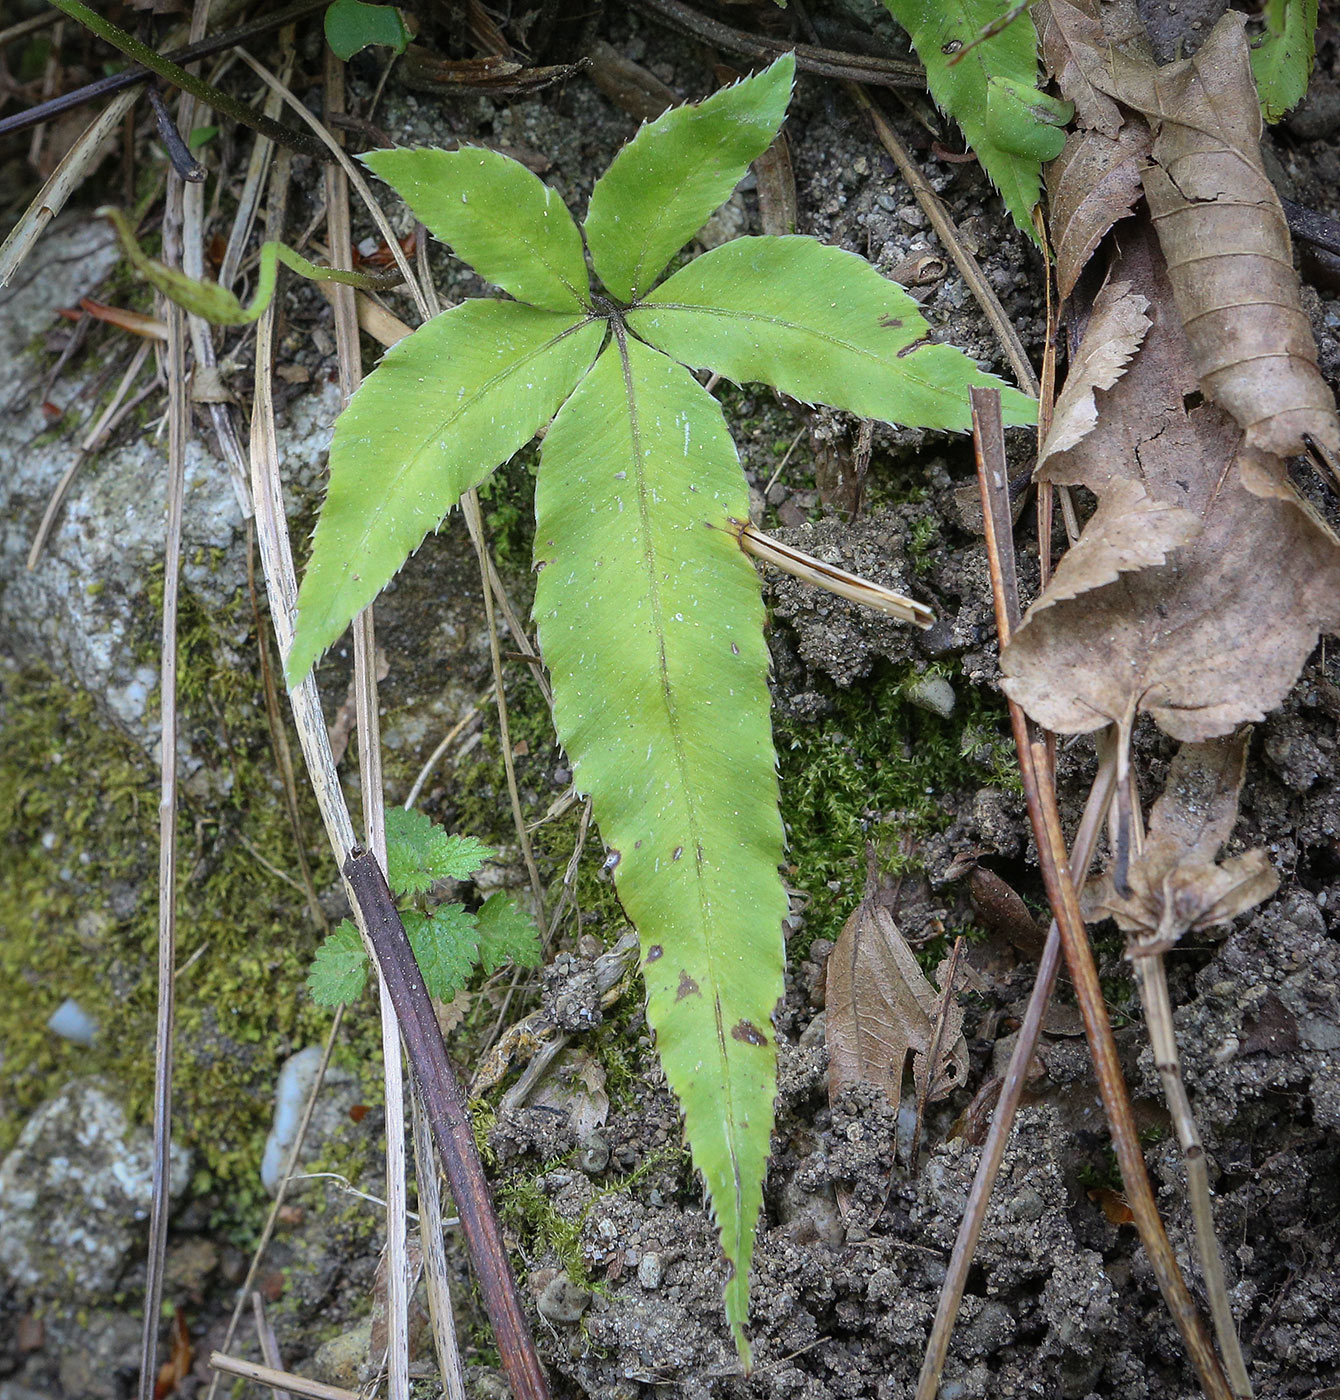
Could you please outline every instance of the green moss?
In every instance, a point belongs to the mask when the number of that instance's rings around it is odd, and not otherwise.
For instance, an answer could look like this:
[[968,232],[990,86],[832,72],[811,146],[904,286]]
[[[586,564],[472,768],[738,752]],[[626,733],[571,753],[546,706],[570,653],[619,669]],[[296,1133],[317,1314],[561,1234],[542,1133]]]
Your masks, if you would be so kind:
[[898,874],[916,867],[916,838],[944,829],[977,788],[1011,782],[1012,749],[1003,701],[960,683],[956,712],[946,720],[908,703],[903,692],[924,672],[884,665],[866,682],[849,690],[827,689],[835,711],[818,724],[778,722],[776,729],[784,820],[788,831],[791,883],[810,895],[804,940],[791,950],[793,957],[815,937],[835,938],[864,886],[867,842],[876,844],[882,869]]
[[[157,771],[141,750],[106,722],[87,695],[60,687],[46,673],[11,670],[0,675],[0,709],[8,741],[0,758],[0,830],[10,854],[0,878],[0,969],[10,987],[26,989],[0,1006],[0,1099],[8,1110],[0,1120],[0,1148],[7,1147],[27,1113],[73,1075],[100,1071],[117,1079],[132,1119],[147,1121],[152,1105],[157,935]],[[203,766],[183,779],[178,821],[177,1031],[174,1082],[175,1136],[196,1151],[197,1186],[215,1193],[217,1217],[247,1235],[267,1203],[257,1175],[279,1062],[298,1047],[323,1040],[330,1020],[305,994],[303,980],[319,935],[300,890],[271,870],[297,871],[296,850],[250,653],[238,654],[222,639],[245,635],[248,613],[214,619],[187,593],[180,614],[182,734]],[[100,1024],[94,1046],[80,1049],[45,1030],[45,1020],[65,997],[74,997]],[[333,877],[312,801],[301,791],[306,851],[320,885]],[[350,1017],[345,1053],[355,1060],[375,1060],[376,1015]]]

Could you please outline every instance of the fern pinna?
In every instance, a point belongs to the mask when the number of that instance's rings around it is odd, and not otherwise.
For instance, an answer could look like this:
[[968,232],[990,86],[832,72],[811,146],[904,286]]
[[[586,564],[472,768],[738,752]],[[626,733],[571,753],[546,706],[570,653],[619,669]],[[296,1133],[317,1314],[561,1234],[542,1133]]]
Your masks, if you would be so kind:
[[[795,63],[789,54],[761,73],[643,127],[596,184],[582,232],[552,192],[521,165],[489,150],[386,150],[363,157],[437,237],[515,300],[470,300],[439,315],[388,352],[336,423],[328,489],[303,587],[287,676],[295,684],[459,499],[553,419],[541,449],[536,498],[537,625],[552,680],[555,722],[580,792],[590,794],[621,900],[640,933],[648,1015],[667,1077],[682,1106],[694,1162],[704,1178],[727,1256],[726,1313],[742,1357],[753,1241],[769,1147],[777,1063],[771,1015],[783,989],[783,841],[771,738],[761,588],[731,526],[748,518],[747,484],[719,406],[690,371],[705,368],[890,422],[966,430],[969,386],[999,383],[954,348],[931,344],[914,300],[856,256],[802,237],[742,238],[703,255],[658,285],[657,279],[777,136],[789,101]],[[1032,423],[1035,403],[1005,387],[1006,421]],[[592,289],[586,250],[602,290]]]

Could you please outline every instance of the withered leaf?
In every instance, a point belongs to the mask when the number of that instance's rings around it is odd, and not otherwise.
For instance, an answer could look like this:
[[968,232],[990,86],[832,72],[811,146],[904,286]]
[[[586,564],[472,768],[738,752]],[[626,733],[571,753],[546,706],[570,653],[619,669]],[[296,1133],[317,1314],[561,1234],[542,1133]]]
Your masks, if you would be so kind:
[[1081,347],[1072,364],[1054,409],[1052,422],[1036,465],[1039,472],[1050,457],[1074,447],[1097,424],[1098,408],[1094,391],[1110,389],[1122,374],[1143,339],[1151,321],[1145,314],[1148,299],[1131,289],[1129,282],[1106,282],[1095,299]]
[[1184,933],[1223,924],[1274,894],[1279,882],[1264,849],[1254,849],[1216,865],[1216,856],[1231,834],[1237,818],[1238,800],[1243,779],[1249,730],[1235,735],[1182,746],[1172,762],[1165,790],[1153,808],[1149,830],[1139,854],[1131,859],[1127,874],[1128,894],[1118,893],[1112,874],[1103,874],[1085,892],[1085,912],[1095,917],[1112,917],[1143,953],[1167,951]]
[[1074,103],[1078,125],[1115,138],[1122,125],[1122,116],[1115,102],[1096,86],[1091,75],[1095,68],[1101,71],[1107,48],[1096,0],[1038,0],[1033,12],[1038,29],[1044,63],[1066,99]]
[[1164,253],[1176,301],[1205,393],[1229,412],[1245,429],[1249,446],[1284,457],[1305,452],[1304,435],[1340,454],[1340,429],[1332,393],[1317,368],[1316,348],[1308,318],[1302,308],[1286,220],[1259,153],[1262,123],[1241,12],[1223,14],[1200,50],[1191,58],[1159,69],[1123,54],[1116,54],[1108,91],[1148,118],[1154,129],[1153,162],[1143,173],[1144,189]]
[[[1086,732],[1115,721],[1128,736],[1135,713],[1148,711],[1165,731],[1182,740],[1209,739],[1259,717],[1282,701],[1319,633],[1340,623],[1340,546],[1293,492],[1278,461],[1243,446],[1239,426],[1212,404],[1186,399],[1197,383],[1155,242],[1141,225],[1122,238],[1122,256],[1112,274],[1148,300],[1151,329],[1126,373],[1105,396],[1099,423],[1073,450],[1048,462],[1044,476],[1089,485],[1101,498],[1100,509],[1086,527],[1075,562],[1066,559],[1001,656],[1005,690],[1040,723],[1056,732]],[[1153,554],[1168,551],[1165,562],[1142,568],[1132,550],[1141,527],[1122,522],[1123,505],[1164,524]],[[1190,516],[1201,526],[1178,545],[1174,538]]]
[[829,1054],[828,1080],[830,1104],[849,1084],[864,1083],[882,1088],[892,1112],[899,1106],[906,1059],[911,1052],[918,1095],[926,1087],[928,1099],[941,1098],[965,1081],[968,1066],[966,1042],[962,1034],[962,1013],[952,996],[948,998],[938,1066],[926,1064],[942,996],[924,975],[888,910],[878,902],[878,883],[872,869],[862,900],[847,920],[826,964],[826,1037]]
[[1049,228],[1054,250],[1059,294],[1068,299],[1089,259],[1114,223],[1130,215],[1141,195],[1141,169],[1153,138],[1144,122],[1134,121],[1124,126],[1114,138],[1096,131],[1070,132],[1060,155],[1046,167],[1045,175],[1050,205]]

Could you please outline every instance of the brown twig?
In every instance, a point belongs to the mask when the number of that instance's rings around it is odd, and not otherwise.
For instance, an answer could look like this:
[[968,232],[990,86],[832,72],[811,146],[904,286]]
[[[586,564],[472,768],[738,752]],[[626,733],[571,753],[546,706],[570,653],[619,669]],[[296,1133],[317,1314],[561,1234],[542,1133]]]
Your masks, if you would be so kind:
[[[1232,1392],[1184,1281],[1160,1217],[1148,1176],[1104,1000],[1065,851],[1055,793],[1043,741],[1035,736],[1021,706],[1008,702],[1025,794],[1046,890],[1060,933],[1062,946],[1076,994],[1130,1209],[1164,1298],[1209,1400],[1231,1400]],[[991,464],[1005,461],[998,390],[971,389],[975,445],[988,464],[979,470],[991,473]],[[992,563],[993,589],[1000,574]]]
[[354,897],[361,927],[372,945],[400,1024],[405,1047],[455,1202],[500,1353],[503,1369],[516,1400],[548,1400],[548,1387],[512,1275],[462,1090],[450,1063],[438,1022],[381,868],[372,854],[355,850],[346,860],[342,870]]
[[[154,74],[148,67],[134,65],[124,71],[101,79],[24,111],[0,120],[0,138],[36,126],[77,107],[148,81]],[[176,65],[184,65],[262,36],[325,8],[330,0],[298,0],[294,4],[265,17],[221,34],[168,52],[164,57]],[[315,153],[319,159],[325,159],[324,153]]]
[[837,51],[745,32],[703,15],[677,0],[633,0],[637,7],[649,16],[729,52],[761,60],[771,60],[787,52],[795,51],[797,70],[826,78],[867,83],[873,86],[926,89],[925,73],[919,64],[903,60],[885,59]]

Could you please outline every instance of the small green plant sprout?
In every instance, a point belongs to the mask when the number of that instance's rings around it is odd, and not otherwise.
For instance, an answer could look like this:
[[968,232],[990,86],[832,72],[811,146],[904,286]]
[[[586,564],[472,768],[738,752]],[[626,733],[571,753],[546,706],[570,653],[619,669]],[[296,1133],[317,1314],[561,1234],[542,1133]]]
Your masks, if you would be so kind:
[[[501,893],[492,894],[475,913],[458,903],[434,904],[425,898],[437,881],[465,880],[496,853],[473,838],[450,835],[420,812],[397,807],[386,811],[388,880],[429,995],[449,1001],[479,968],[489,974],[509,962],[530,968],[541,960],[540,940],[532,921]],[[317,951],[307,983],[315,1002],[329,1006],[352,1002],[362,994],[368,975],[368,959],[360,933],[347,919],[330,934]]]
[[1040,195],[1042,163],[1059,155],[1074,108],[1039,90],[1038,37],[1027,4],[1001,0],[884,0],[885,7],[908,35],[926,70],[928,87],[938,106],[955,120],[1019,228],[1037,241],[1031,215]]
[[536,620],[553,687],[555,726],[572,762],[576,789],[591,796],[620,899],[640,934],[649,1013],[664,1071],[682,1106],[693,1160],[705,1181],[727,1258],[726,1313],[742,1358],[752,1249],[769,1147],[777,1060],[770,1018],[783,990],[785,894],[760,583],[739,542],[748,511],[748,488],[720,407],[689,370],[706,369],[887,422],[966,431],[971,385],[1001,386],[1007,423],[1033,424],[1037,406],[948,345],[933,344],[914,300],[858,256],[800,236],[737,238],[658,278],[777,136],[789,102],[795,60],[788,54],[761,73],[644,126],[596,183],[582,231],[559,199],[522,165],[490,150],[381,150],[362,157],[434,234],[514,300],[468,300],[432,319],[386,354],[335,424],[328,487],[304,581],[287,677],[295,685],[457,502],[546,425],[536,490]]

